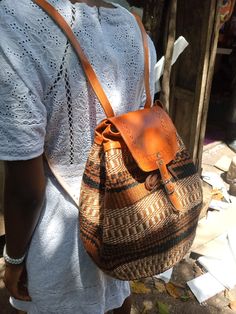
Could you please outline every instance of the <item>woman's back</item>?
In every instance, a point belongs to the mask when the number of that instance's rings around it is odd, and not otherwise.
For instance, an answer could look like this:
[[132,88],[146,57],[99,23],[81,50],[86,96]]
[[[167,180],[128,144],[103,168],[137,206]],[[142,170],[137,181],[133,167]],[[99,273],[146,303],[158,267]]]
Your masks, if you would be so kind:
[[[94,128],[105,116],[100,104],[86,79],[76,55],[59,27],[31,0],[1,0],[0,5],[0,25],[1,39],[0,62],[1,66],[0,79],[1,84],[0,99],[0,160],[27,160],[40,156],[44,151],[58,172],[71,187],[75,195],[79,197],[79,184],[84,167],[94,136]],[[12,301],[15,306],[30,313],[61,313],[65,314],[80,313],[100,314],[106,311],[120,306],[129,294],[128,283],[118,281],[104,275],[92,262],[85,251],[79,237],[78,210],[71,199],[57,182],[48,169],[46,169],[47,183],[44,203],[41,211],[41,215],[31,241],[27,257],[27,268],[29,283],[29,292],[33,302]],[[71,4],[70,0],[49,0],[71,26],[94,69],[109,99],[116,114],[136,110],[145,104],[144,84],[144,56],[140,29],[134,17],[120,5],[115,8],[91,7],[83,3]],[[155,50],[150,40],[151,62],[151,86],[153,90],[153,72],[155,60]]]
[[[20,107],[16,108],[18,119],[28,124],[37,122],[37,130],[32,129],[32,134],[28,134],[19,141],[19,148],[16,155],[25,154],[25,142],[34,147],[35,154],[39,154],[43,150],[44,138],[45,133],[45,151],[61,175],[65,178],[81,176],[93,138],[94,128],[105,116],[103,110],[86,79],[77,57],[66,37],[59,28],[40,8],[33,4],[31,0],[11,1],[3,0],[1,6],[5,18],[1,21],[4,25],[3,36],[5,53],[15,66],[16,73],[11,73],[10,68],[5,75],[13,77],[18,74],[24,80],[25,86],[13,86],[15,95],[20,88],[22,100]],[[91,7],[84,3],[71,4],[70,1],[50,1],[66,19],[71,26],[99,78],[116,114],[136,110],[143,105],[145,99],[143,77],[143,50],[140,30],[134,17],[119,5],[115,8]],[[152,68],[154,67],[155,57],[154,49],[151,49],[152,57]],[[41,140],[35,141],[36,132],[41,134]],[[30,108],[27,97],[30,97],[34,103]],[[16,13],[9,14],[10,8],[14,8],[14,12],[22,12],[22,14]],[[12,33],[16,38],[10,38]],[[13,39],[13,44],[9,41]]]

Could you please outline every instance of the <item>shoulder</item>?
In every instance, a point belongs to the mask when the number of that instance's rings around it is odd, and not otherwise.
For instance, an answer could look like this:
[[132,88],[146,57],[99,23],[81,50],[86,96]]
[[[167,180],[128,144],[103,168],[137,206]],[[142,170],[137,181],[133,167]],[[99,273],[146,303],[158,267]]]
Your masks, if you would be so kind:
[[48,83],[58,70],[60,66],[60,61],[64,51],[64,46],[67,40],[63,36],[61,31],[48,15],[37,5],[31,0],[0,0],[0,32],[1,36],[0,47],[0,58],[2,63],[4,58],[5,68],[9,69],[16,76],[23,81],[26,86],[37,95],[40,94],[40,98],[43,94],[43,88],[44,84]]
[[31,0],[2,0],[0,3],[0,27],[1,37],[5,40],[1,42],[1,46],[13,44],[17,47],[19,42],[26,41],[31,37],[34,36],[38,37],[38,33],[42,26],[43,11]]
[[29,20],[34,20],[35,15],[39,15],[40,11],[37,5],[31,0],[1,0],[0,3],[0,12],[1,20],[4,20],[6,23],[10,18],[10,20],[14,19],[16,21],[20,24],[24,24],[23,23],[28,21]]

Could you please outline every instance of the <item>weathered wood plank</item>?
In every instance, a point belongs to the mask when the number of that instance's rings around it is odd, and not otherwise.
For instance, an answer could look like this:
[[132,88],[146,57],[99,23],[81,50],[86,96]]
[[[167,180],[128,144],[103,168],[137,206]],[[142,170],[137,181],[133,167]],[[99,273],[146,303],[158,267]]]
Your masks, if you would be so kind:
[[208,72],[206,82],[204,93],[204,97],[202,103],[202,108],[200,124],[199,131],[199,137],[198,146],[195,146],[195,155],[196,155],[198,159],[199,165],[200,166],[202,158],[203,150],[203,146],[205,135],[206,130],[207,118],[208,111],[210,98],[212,82],[214,73],[215,62],[216,58],[218,39],[219,39],[220,21],[220,15],[218,14],[220,9],[221,3],[221,1],[217,1],[215,10],[214,27],[213,33],[210,50],[210,55]]
[[211,0],[210,13],[208,17],[207,15],[208,22],[205,34],[206,38],[205,47],[205,54],[201,60],[202,64],[202,68],[199,69],[197,83],[196,88],[195,107],[194,105],[195,110],[194,114],[196,118],[195,127],[193,124],[191,131],[191,146],[193,149],[193,159],[200,167],[201,159],[199,156],[199,145],[200,141],[203,145],[203,141],[201,138],[203,135],[203,139],[205,134],[201,135],[201,126],[203,122],[203,111],[205,111],[205,107],[209,105],[204,101],[206,91],[206,87],[209,83],[209,74],[210,60],[215,61],[216,54],[212,55],[212,43],[214,35],[215,22],[217,18],[218,14],[218,10],[220,1],[218,0]]
[[[197,1],[199,0],[178,0],[177,32],[177,36],[183,35],[189,43],[189,47],[185,51],[180,58],[172,76],[173,90],[171,100],[171,115],[181,136],[185,137],[185,142],[192,155],[195,162],[198,160],[198,147],[200,136],[201,123],[203,111],[205,90],[206,89],[211,51],[212,36],[214,28],[216,9],[219,0]],[[182,100],[184,104],[181,106],[181,92],[183,92]],[[190,91],[187,94],[186,90]]]
[[174,44],[176,36],[176,26],[177,4],[177,0],[171,0],[170,5],[169,11],[170,11],[169,19],[168,36],[167,45],[165,54],[165,58],[164,71],[162,81],[162,87],[160,99],[165,108],[166,108],[167,112],[169,112],[170,94],[170,86],[171,66],[174,48]]
[[179,87],[180,86],[175,86],[175,97],[178,99],[183,99],[187,102],[191,103],[193,101],[195,93],[187,89]]

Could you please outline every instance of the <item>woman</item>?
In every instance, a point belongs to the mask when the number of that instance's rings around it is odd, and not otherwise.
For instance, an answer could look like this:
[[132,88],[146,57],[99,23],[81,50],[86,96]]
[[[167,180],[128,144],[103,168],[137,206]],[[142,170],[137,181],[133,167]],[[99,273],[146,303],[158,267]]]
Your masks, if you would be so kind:
[[[130,292],[128,283],[110,278],[97,268],[87,255],[80,241],[78,221],[78,209],[54,177],[43,159],[43,152],[47,155],[56,170],[70,186],[76,196],[79,197],[79,187],[84,167],[93,139],[94,127],[106,116],[86,79],[76,55],[64,34],[45,12],[30,0],[1,0],[0,5],[0,23],[1,39],[0,62],[1,66],[0,79],[1,83],[0,100],[0,134],[1,140],[0,159],[5,161],[5,193],[4,202],[6,233],[6,249],[5,253],[6,267],[4,280],[11,297],[12,306],[29,313],[101,314],[115,308],[114,313],[130,313]],[[99,78],[116,114],[136,110],[144,105],[145,97],[143,80],[144,75],[143,49],[140,30],[133,16],[121,6],[100,1],[90,0],[85,1],[51,0],[49,2],[60,12],[71,26]],[[153,70],[155,62],[155,50],[150,40],[150,63]],[[151,87],[154,88],[153,75],[151,72]]]

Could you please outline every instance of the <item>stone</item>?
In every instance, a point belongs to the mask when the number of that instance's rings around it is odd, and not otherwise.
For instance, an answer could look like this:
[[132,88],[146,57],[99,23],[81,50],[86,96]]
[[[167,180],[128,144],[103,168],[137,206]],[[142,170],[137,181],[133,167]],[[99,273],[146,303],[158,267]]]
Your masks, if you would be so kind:
[[230,183],[229,194],[235,196],[236,196],[236,179],[235,179]]

